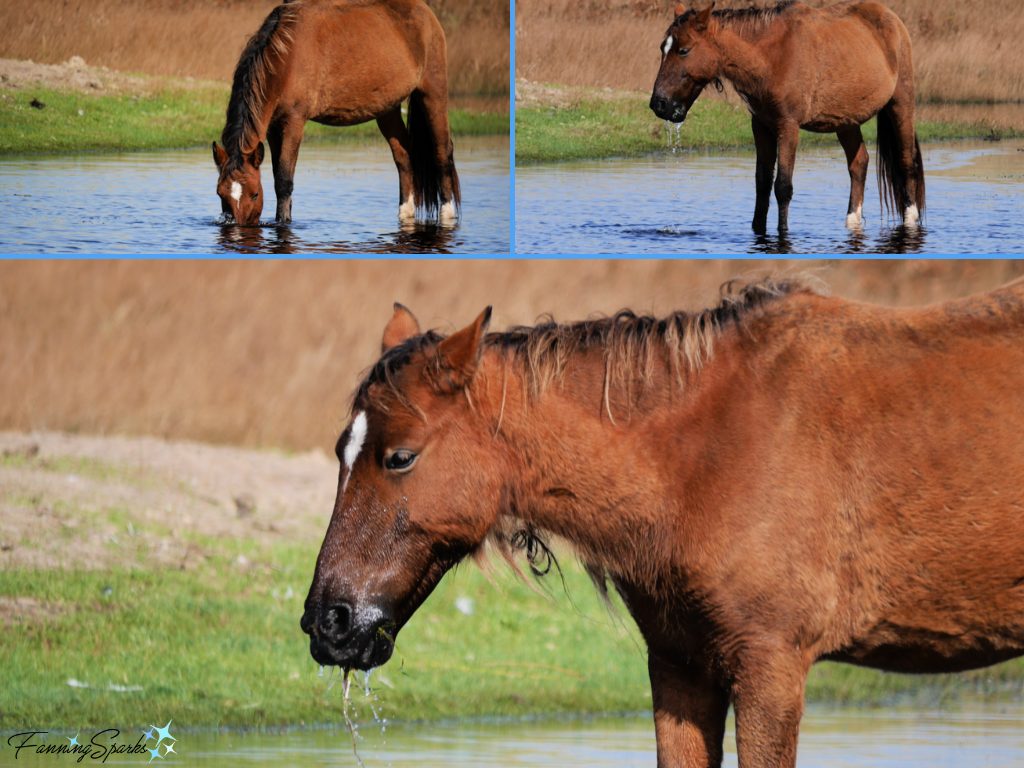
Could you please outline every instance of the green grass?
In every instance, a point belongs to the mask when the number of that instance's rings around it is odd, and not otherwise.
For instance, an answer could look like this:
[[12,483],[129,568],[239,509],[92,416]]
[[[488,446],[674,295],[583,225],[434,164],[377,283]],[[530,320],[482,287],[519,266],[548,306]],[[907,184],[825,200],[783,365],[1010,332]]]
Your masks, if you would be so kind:
[[[17,624],[0,624],[0,666],[5,672],[0,689],[0,731],[141,725],[171,719],[180,727],[340,724],[342,719],[341,685],[328,692],[297,623],[316,554],[315,546],[277,545],[263,550],[248,542],[200,542],[205,550],[219,552],[194,570],[130,568],[92,571],[39,571],[16,569],[0,572],[0,597],[29,597],[58,609]],[[378,701],[352,694],[359,716],[369,718],[368,703],[391,721],[549,713],[637,712],[650,709],[644,649],[629,618],[611,619],[580,568],[567,568],[568,598],[556,578],[550,579],[551,599],[545,599],[520,582],[502,577],[496,590],[471,566],[447,577],[399,636],[395,658],[371,679]],[[914,695],[947,700],[965,691],[1021,690],[1024,663],[1014,662],[963,676],[908,677],[831,664],[816,666],[808,685],[808,700],[853,703],[883,702]],[[459,597],[475,600],[475,611],[468,617],[455,608]],[[142,686],[142,692],[108,690],[108,685]],[[72,678],[94,688],[69,687]],[[244,568],[236,562],[240,553],[251,562]]]
[[[0,89],[0,154],[36,152],[66,152],[96,150],[141,150],[208,146],[214,140],[219,140],[224,124],[226,106],[230,91],[228,86],[216,83],[198,83],[189,88],[170,87],[150,97],[87,95],[75,92],[44,89]],[[509,114],[451,110],[449,114],[452,131],[455,135],[500,134],[509,132]],[[340,138],[350,136],[380,136],[375,122],[347,128],[335,128],[308,122],[304,132],[306,138]],[[33,99],[47,105],[42,110],[31,107]]]
[[[668,146],[670,134],[665,122],[657,118],[648,107],[648,96],[640,94],[607,98],[584,96],[567,108],[533,107],[516,109],[516,164],[570,160],[639,156],[665,151]],[[702,97],[692,107],[675,140],[674,129],[671,137],[678,148],[693,150],[712,150],[754,146],[749,114],[745,109]],[[916,127],[920,141],[974,137],[1003,138],[1024,135],[1020,132],[1005,131],[996,136],[988,124],[919,122]],[[817,134],[801,131],[800,144],[822,144],[839,146],[834,134]],[[865,141],[876,141],[875,123],[873,119],[863,127]]]

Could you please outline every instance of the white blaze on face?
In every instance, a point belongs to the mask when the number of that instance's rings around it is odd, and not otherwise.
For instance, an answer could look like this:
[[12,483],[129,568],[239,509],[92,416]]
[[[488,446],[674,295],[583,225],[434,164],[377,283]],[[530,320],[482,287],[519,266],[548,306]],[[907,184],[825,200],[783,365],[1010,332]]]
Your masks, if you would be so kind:
[[667,56],[671,49],[673,44],[673,37],[669,36],[666,40],[662,48],[663,52],[663,56]]
[[367,431],[367,420],[365,412],[361,411],[354,418],[350,427],[350,433],[349,440],[343,452],[343,458],[347,471],[342,490],[343,496],[356,460],[364,443]]
[[242,185],[236,181],[232,183],[230,197],[236,201],[236,202],[240,201],[242,194]]

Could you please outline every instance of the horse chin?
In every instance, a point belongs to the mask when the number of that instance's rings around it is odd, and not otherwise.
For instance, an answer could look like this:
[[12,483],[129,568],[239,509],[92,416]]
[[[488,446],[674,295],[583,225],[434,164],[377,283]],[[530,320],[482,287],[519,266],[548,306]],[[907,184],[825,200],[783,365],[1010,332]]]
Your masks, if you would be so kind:
[[383,665],[391,658],[394,648],[394,639],[381,631],[358,643],[349,643],[339,649],[327,641],[321,642],[314,635],[310,640],[310,653],[316,662],[325,666],[338,666],[346,669],[369,670]]

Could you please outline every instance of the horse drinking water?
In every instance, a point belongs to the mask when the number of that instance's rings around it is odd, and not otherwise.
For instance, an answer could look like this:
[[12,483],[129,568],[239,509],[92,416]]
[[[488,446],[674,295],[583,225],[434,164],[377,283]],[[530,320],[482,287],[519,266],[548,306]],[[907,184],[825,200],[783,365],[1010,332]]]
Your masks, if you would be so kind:
[[925,185],[921,154],[914,128],[914,88],[911,43],[905,27],[894,12],[873,0],[851,0],[818,10],[793,0],[784,0],[773,7],[713,11],[714,2],[698,13],[677,3],[676,16],[661,45],[662,61],[649,106],[660,118],[680,124],[704,87],[723,78],[731,82],[749,109],[756,148],[756,203],[752,225],[755,232],[764,234],[777,159],[779,173],[774,180],[779,232],[788,231],[788,211],[793,192],[792,178],[800,129],[822,133],[835,132],[846,154],[851,186],[846,225],[851,228],[861,227],[868,155],[859,126],[877,115],[879,193],[888,210],[895,209],[905,226],[916,226],[925,206]]
[[[260,166],[264,158],[263,138],[270,146],[277,200],[276,222],[290,223],[294,171],[306,120],[337,126],[354,125],[375,119],[391,148],[399,176],[399,220],[412,223],[418,206],[445,225],[455,221],[461,202],[447,112],[446,38],[435,16],[422,0],[293,0],[274,9],[248,43],[237,65],[222,138],[223,149],[213,142],[213,156],[220,173],[217,185],[223,212],[240,225],[258,225],[263,206]],[[401,105],[408,98],[408,127],[402,122]]]
[[987,294],[926,308],[886,309],[819,295],[794,283],[755,283],[725,295],[717,308],[659,318],[623,312],[611,318],[487,333],[490,309],[449,338],[421,328],[400,304],[384,330],[381,357],[355,392],[350,423],[336,444],[341,467],[337,498],[301,619],[313,658],[321,664],[368,670],[389,660],[397,634],[451,566],[492,546],[505,555],[553,535],[573,545],[597,583],[614,585],[647,642],[659,766],[716,766],[721,764],[727,709],[734,706],[740,768],[794,767],[808,668],[824,659],[904,672],[950,672],[988,665],[1024,654],[1024,280]]

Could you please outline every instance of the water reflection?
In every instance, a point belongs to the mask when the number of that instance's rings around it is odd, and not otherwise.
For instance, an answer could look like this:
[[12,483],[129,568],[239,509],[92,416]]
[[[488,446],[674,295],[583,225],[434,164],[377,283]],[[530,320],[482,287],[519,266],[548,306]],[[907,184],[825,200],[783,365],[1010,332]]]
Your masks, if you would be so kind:
[[256,227],[242,227],[220,224],[217,240],[220,249],[228,253],[250,255],[255,254],[288,255],[304,253],[347,254],[457,254],[466,241],[460,234],[458,226],[441,226],[434,224],[417,222],[412,224],[402,224],[396,232],[378,234],[374,238],[354,240],[306,239],[292,226],[269,223]]

